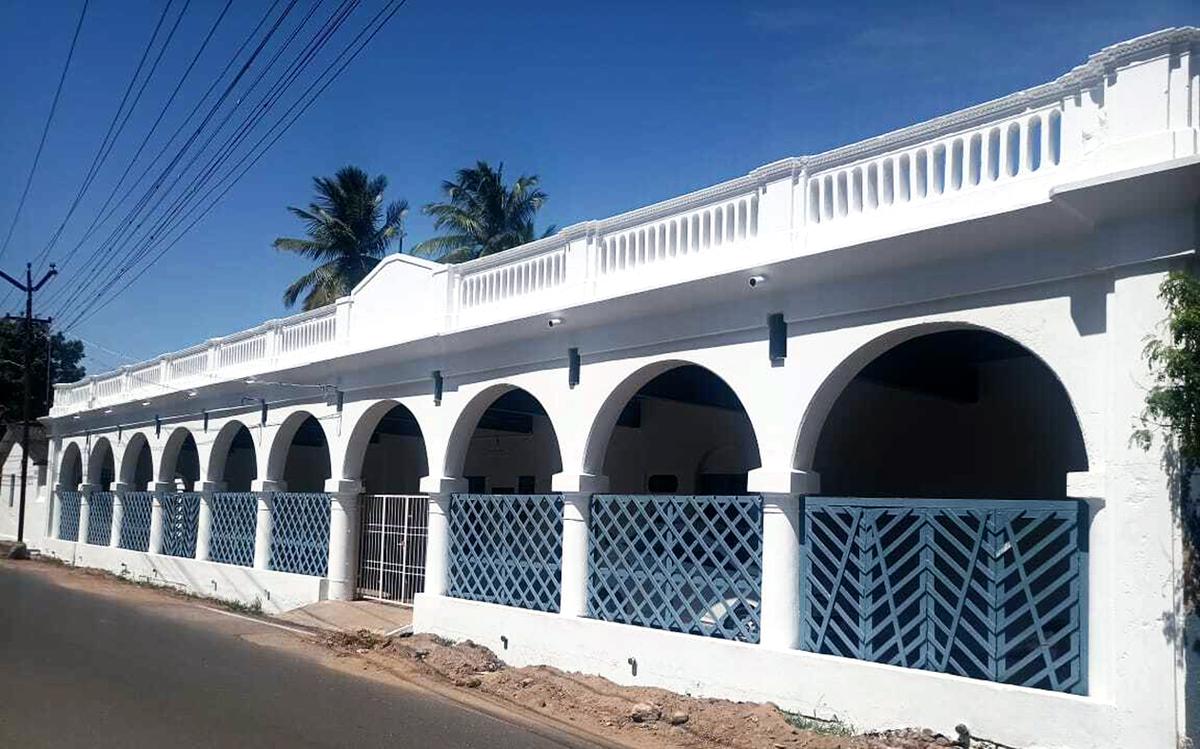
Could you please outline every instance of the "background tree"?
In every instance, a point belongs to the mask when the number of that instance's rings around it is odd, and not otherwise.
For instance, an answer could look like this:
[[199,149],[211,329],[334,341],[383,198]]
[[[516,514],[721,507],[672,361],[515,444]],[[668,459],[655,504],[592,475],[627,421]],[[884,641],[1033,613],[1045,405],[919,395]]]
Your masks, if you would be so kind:
[[408,209],[407,201],[397,200],[383,207],[383,196],[388,180],[382,175],[372,178],[363,170],[353,166],[345,166],[332,178],[314,177],[315,200],[306,208],[289,206],[288,210],[304,222],[308,239],[277,238],[272,245],[278,250],[295,253],[321,264],[291,284],[284,293],[283,303],[290,308],[305,293],[303,308],[309,310],[326,305],[347,294],[374,268],[394,244],[401,251],[404,237],[403,221]]
[[[0,423],[20,423],[22,416],[24,337],[24,322],[0,320]],[[84,354],[83,342],[76,340],[68,340],[59,331],[50,335],[50,378],[53,383],[71,382],[81,379],[86,373],[80,363]],[[46,415],[50,409],[47,400],[47,333],[44,325],[34,325],[31,378],[32,416],[36,418]]]
[[1151,448],[1153,430],[1165,431],[1168,439],[1163,446],[1165,463],[1178,478],[1175,489],[1178,493],[1177,506],[1185,540],[1185,594],[1191,608],[1200,612],[1200,505],[1195,496],[1200,486],[1193,486],[1193,471],[1200,469],[1200,281],[1190,273],[1177,271],[1169,274],[1160,286],[1159,295],[1166,305],[1168,313],[1162,336],[1149,338],[1143,353],[1153,373],[1153,384],[1147,396],[1140,429],[1135,432],[1134,439],[1145,449]]
[[[496,253],[537,239],[534,226],[535,215],[548,198],[540,188],[538,175],[521,175],[509,186],[504,183],[502,162],[495,168],[480,160],[474,167],[458,170],[455,179],[442,184],[445,201],[426,205],[422,211],[433,217],[435,228],[444,234],[419,243],[414,249],[414,253],[449,263],[456,263]],[[556,227],[550,226],[541,236],[547,236],[554,233]]]

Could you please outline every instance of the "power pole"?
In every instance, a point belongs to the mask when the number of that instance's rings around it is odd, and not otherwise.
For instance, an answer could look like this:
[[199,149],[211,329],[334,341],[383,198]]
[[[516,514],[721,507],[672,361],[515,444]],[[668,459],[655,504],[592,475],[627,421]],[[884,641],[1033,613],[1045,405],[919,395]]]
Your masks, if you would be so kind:
[[[27,263],[24,285],[0,269],[0,276],[26,295],[24,322],[23,414],[21,443],[22,449],[21,481],[18,520],[17,544],[10,556],[17,558],[25,558],[27,552],[23,539],[29,459],[29,432],[31,417],[31,383],[33,332],[33,322],[50,323],[48,319],[35,319],[33,315],[33,294],[41,289],[58,272],[53,264],[37,284],[33,284],[31,263]],[[22,318],[6,315],[5,320],[16,320]]]

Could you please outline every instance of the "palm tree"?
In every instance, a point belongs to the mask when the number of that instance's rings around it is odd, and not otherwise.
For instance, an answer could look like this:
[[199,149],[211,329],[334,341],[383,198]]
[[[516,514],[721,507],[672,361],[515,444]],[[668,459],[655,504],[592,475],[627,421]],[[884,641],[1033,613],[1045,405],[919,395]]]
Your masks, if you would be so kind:
[[332,178],[317,176],[314,180],[315,199],[306,209],[291,206],[287,209],[304,222],[308,239],[278,237],[273,244],[276,250],[296,253],[321,264],[292,283],[283,294],[284,304],[291,308],[305,291],[303,306],[306,311],[329,304],[348,293],[375,267],[393,243],[402,249],[404,233],[403,221],[408,211],[408,202],[401,200],[391,202],[384,211],[382,202],[387,180],[383,175],[372,178],[363,170],[353,166],[345,166]]
[[[445,202],[427,204],[422,211],[433,217],[435,228],[446,233],[422,242],[412,249],[414,253],[449,263],[456,263],[492,254],[535,240],[534,217],[548,197],[539,187],[538,175],[521,175],[510,187],[503,182],[503,163],[494,168],[484,161],[478,161],[474,167],[459,170],[454,181],[443,182],[442,190],[446,197]],[[551,226],[541,236],[554,234],[555,227]]]

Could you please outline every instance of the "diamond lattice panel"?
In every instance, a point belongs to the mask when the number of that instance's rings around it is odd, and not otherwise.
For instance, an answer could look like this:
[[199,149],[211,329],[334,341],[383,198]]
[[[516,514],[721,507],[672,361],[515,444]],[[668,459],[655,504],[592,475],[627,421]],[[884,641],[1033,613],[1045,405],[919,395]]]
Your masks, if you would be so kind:
[[252,492],[216,493],[212,495],[212,521],[209,559],[213,561],[249,567],[253,565],[254,555],[258,495]]
[[454,495],[451,502],[449,522],[450,545],[449,596],[542,611],[558,612],[560,604],[562,528],[562,501],[559,495]]
[[331,495],[326,493],[280,493],[273,495],[271,557],[271,569],[307,575],[325,576],[327,572]]
[[596,495],[591,499],[588,610],[592,618],[668,630],[749,642],[759,641],[762,556],[762,502],[758,496]]
[[109,492],[92,492],[88,498],[88,512],[87,543],[96,545],[109,546],[111,539],[111,526],[113,510],[113,494]]
[[119,542],[121,548],[143,552],[148,551],[153,499],[154,495],[149,492],[129,492],[124,494],[122,499],[123,511]]
[[163,494],[161,500],[163,515],[163,532],[162,553],[171,556],[190,558],[195,556],[200,497],[198,493],[180,493]]
[[81,505],[81,493],[77,491],[59,491],[59,516],[58,539],[77,542]]

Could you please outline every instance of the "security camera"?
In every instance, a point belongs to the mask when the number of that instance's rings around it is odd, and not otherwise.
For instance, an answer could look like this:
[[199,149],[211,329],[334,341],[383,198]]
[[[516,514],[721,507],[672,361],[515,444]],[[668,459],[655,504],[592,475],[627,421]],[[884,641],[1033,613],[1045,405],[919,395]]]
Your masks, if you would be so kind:
[[548,319],[548,327],[552,328],[562,324],[563,321],[562,318],[557,317],[553,317]]
[[767,280],[766,276],[760,275],[756,275],[749,277],[747,282],[749,287],[753,289],[761,285],[765,284]]

